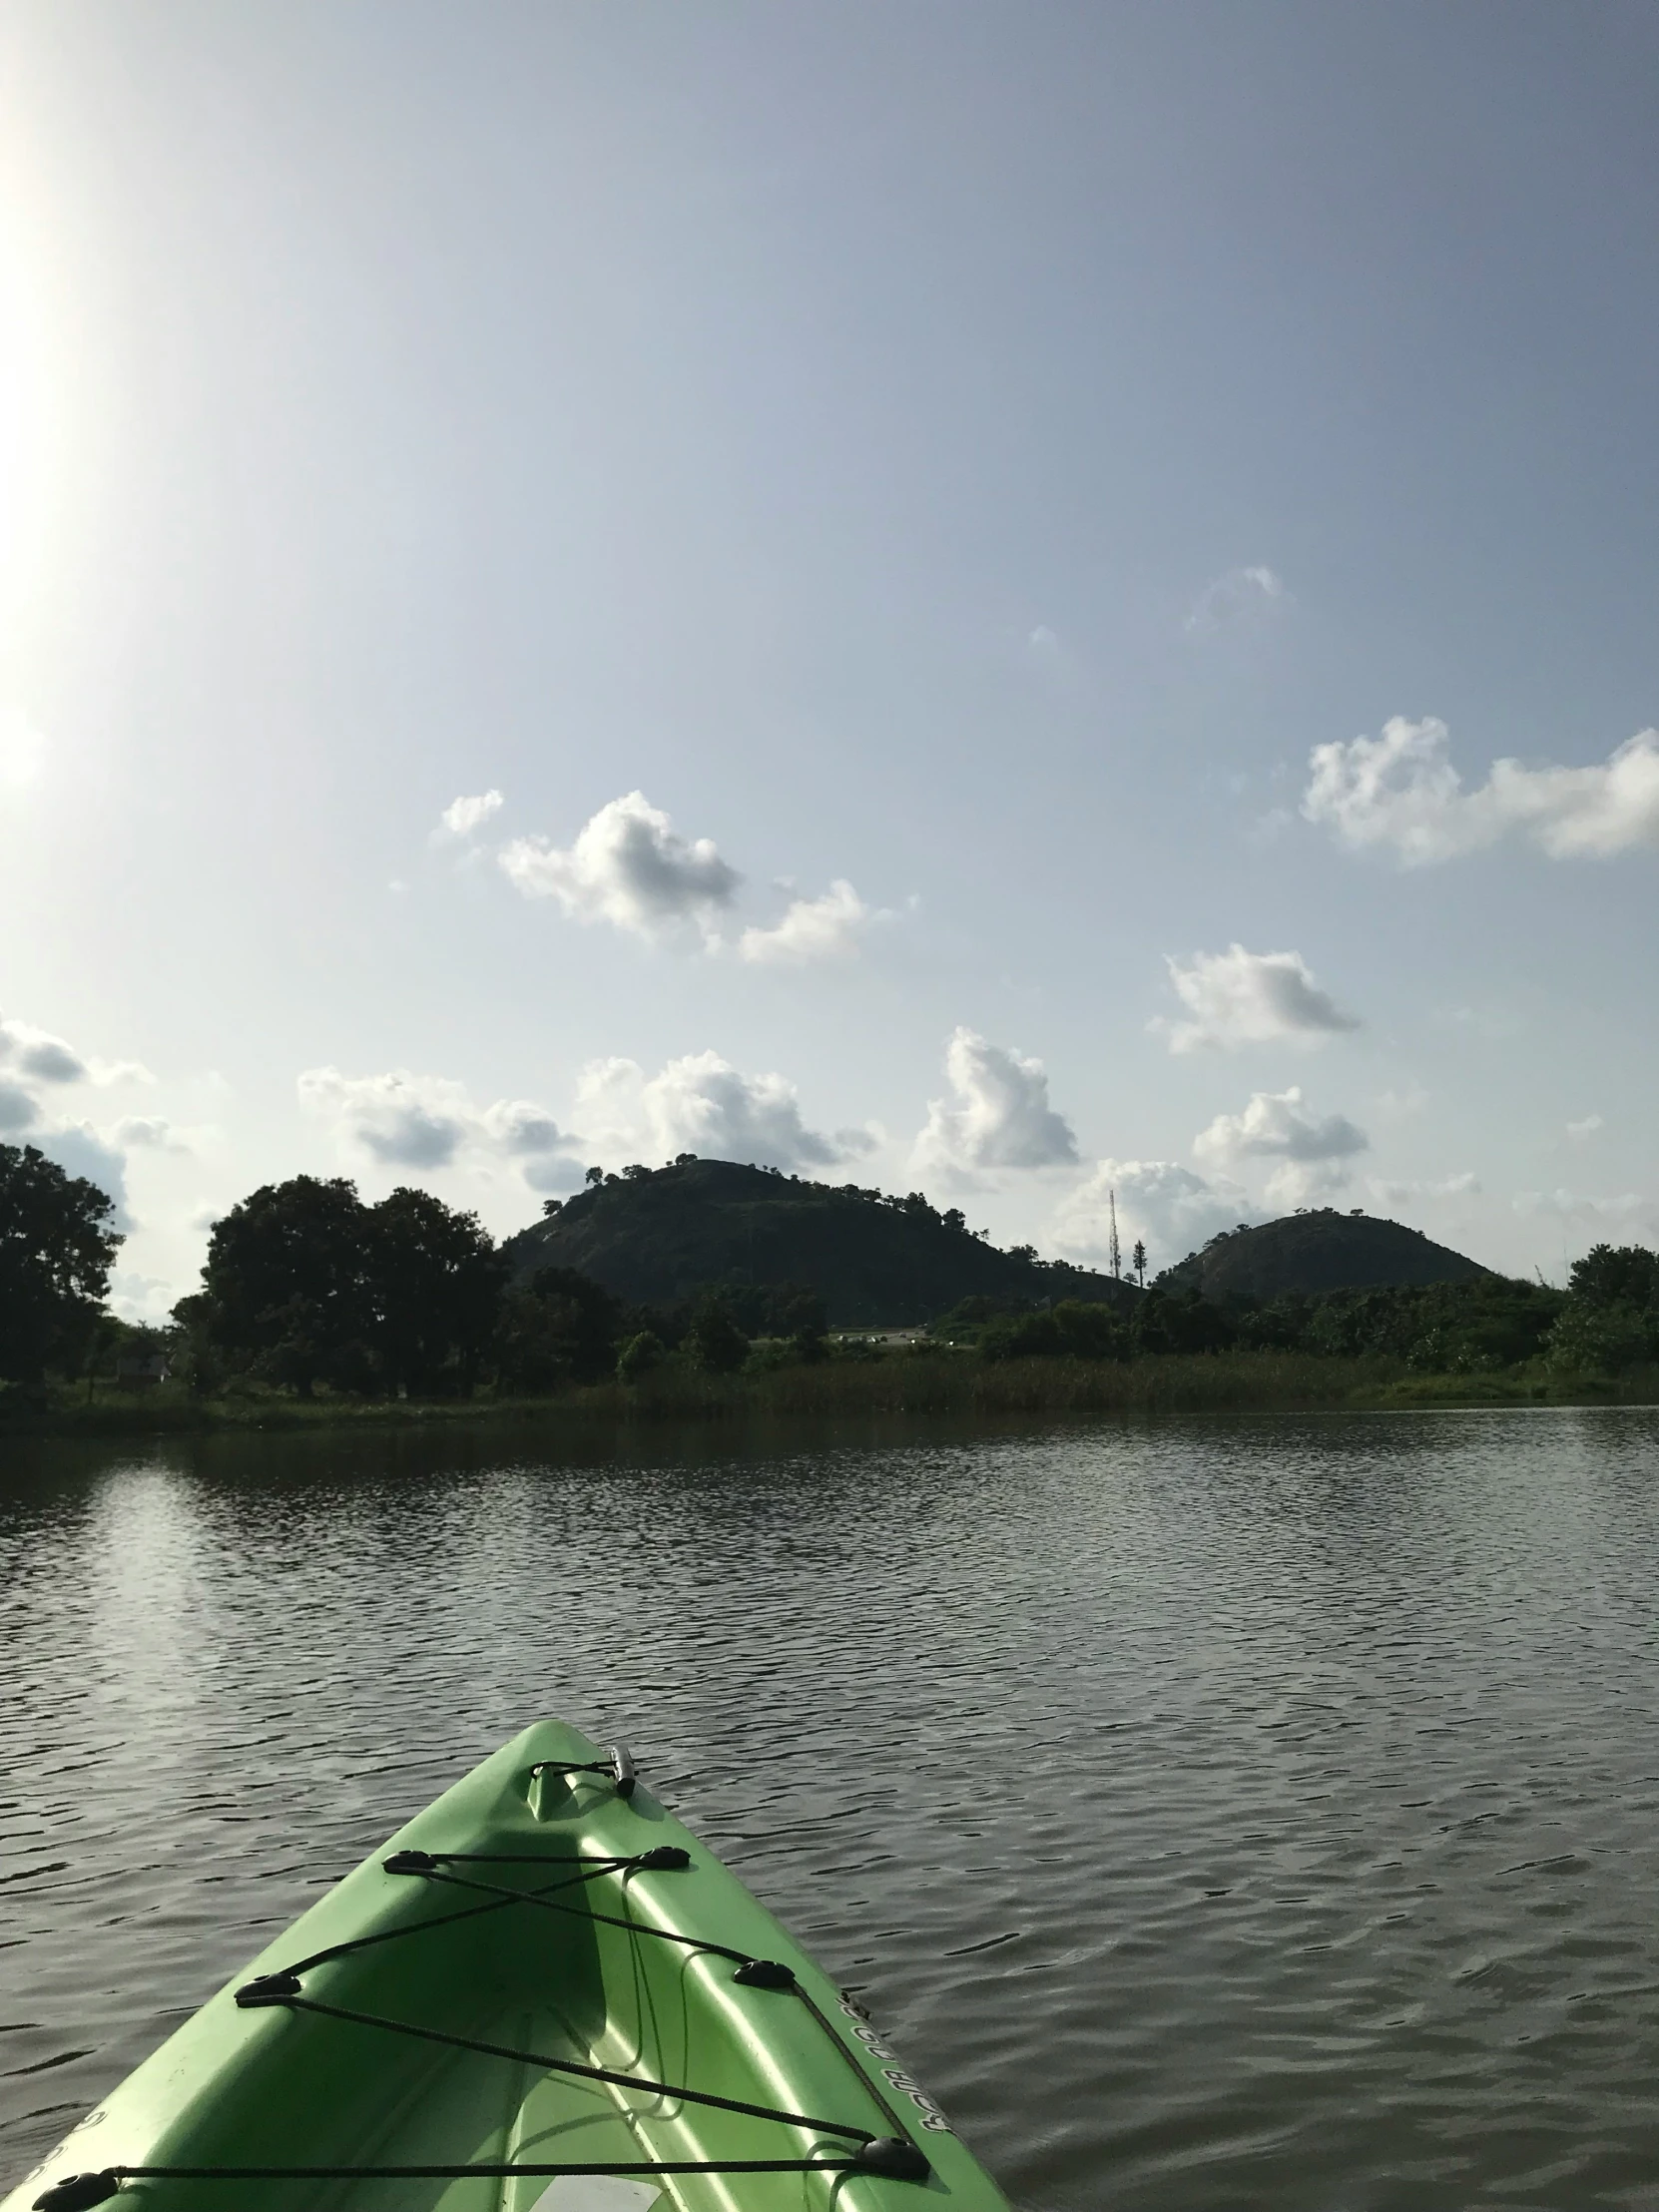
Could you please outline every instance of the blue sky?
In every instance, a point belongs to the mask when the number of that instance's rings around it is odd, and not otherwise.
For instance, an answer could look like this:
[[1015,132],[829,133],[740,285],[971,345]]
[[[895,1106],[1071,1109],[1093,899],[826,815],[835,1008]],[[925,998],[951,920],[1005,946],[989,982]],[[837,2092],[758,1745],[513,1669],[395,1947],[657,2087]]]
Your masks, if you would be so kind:
[[1164,1265],[1220,1225],[1314,1203],[1394,1215],[1505,1269],[1554,1275],[1591,1241],[1659,1237],[1651,955],[1659,830],[1659,446],[1652,433],[1659,172],[1648,109],[1659,22],[1628,5],[803,5],[215,4],[10,0],[0,36],[0,1121],[118,1186],[133,1227],[120,1286],[129,1311],[157,1312],[193,1283],[210,1219],[257,1183],[303,1169],[425,1184],[508,1232],[582,1168],[695,1149],[936,1195],[1005,1239],[1098,1255],[1104,1191]]

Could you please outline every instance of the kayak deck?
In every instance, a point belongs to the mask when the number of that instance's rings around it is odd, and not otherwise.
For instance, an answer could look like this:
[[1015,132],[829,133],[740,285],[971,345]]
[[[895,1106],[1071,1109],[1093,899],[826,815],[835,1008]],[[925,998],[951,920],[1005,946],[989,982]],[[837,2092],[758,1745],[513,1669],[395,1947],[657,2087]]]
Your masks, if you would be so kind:
[[328,1895],[163,2046],[0,2209],[43,2201],[55,2212],[121,2197],[156,2212],[885,2212],[943,2196],[967,2212],[995,2212],[1005,2201],[858,2014],[728,1871],[575,1730],[544,1722],[465,1778]]

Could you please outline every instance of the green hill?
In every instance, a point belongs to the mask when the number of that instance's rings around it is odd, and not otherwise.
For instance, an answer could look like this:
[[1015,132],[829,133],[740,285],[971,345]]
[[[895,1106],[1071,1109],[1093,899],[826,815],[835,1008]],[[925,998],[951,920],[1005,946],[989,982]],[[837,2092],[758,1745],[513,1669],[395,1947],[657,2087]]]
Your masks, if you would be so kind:
[[938,1213],[919,1193],[900,1199],[851,1185],[830,1186],[751,1166],[685,1157],[660,1171],[635,1170],[587,1188],[551,1216],[509,1240],[504,1248],[519,1280],[548,1265],[580,1270],[630,1304],[672,1307],[712,1286],[794,1285],[820,1294],[832,1327],[910,1326],[936,1317],[972,1295],[1019,1307],[1072,1298],[1092,1302],[1131,1301],[1137,1296],[1132,1286],[1092,1272],[993,1247],[967,1229],[959,1212]]
[[1424,1285],[1467,1281],[1490,1273],[1473,1261],[1428,1239],[1421,1232],[1391,1221],[1321,1209],[1222,1234],[1158,1278],[1160,1288],[1198,1290],[1210,1300],[1247,1299],[1263,1302],[1289,1293],[1313,1294],[1344,1289]]

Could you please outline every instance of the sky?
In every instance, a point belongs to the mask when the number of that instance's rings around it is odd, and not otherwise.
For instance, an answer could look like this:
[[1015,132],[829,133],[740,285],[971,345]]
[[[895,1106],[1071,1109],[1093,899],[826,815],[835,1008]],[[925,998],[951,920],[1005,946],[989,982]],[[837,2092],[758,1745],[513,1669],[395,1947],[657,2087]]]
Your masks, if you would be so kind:
[[507,1235],[598,1166],[697,1153],[934,1197],[1003,1241],[1098,1265],[1109,1195],[1156,1270],[1232,1224],[1322,1204],[1404,1220],[1496,1269],[1554,1280],[1593,1242],[1659,1241],[1654,925],[1659,846],[1659,579],[1657,16],[1624,0],[0,0],[0,1141],[33,1142],[120,1202],[119,1312],[157,1318],[195,1285],[211,1223],[256,1186],[301,1172],[425,1186]]

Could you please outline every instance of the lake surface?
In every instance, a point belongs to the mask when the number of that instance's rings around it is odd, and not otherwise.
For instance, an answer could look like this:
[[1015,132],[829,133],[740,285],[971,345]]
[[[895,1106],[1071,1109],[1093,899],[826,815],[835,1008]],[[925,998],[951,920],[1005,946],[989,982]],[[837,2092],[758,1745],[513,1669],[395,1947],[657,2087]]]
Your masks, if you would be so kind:
[[486,1432],[6,1445],[0,1496],[0,2183],[12,2179],[242,1961],[412,1812],[528,1720],[551,1711],[633,1744],[648,1780],[864,2001],[1019,2205],[1044,2211],[1659,2206],[1659,1412],[1611,1410],[1247,1418],[1017,1433],[691,1445],[649,1437],[577,1463]]

